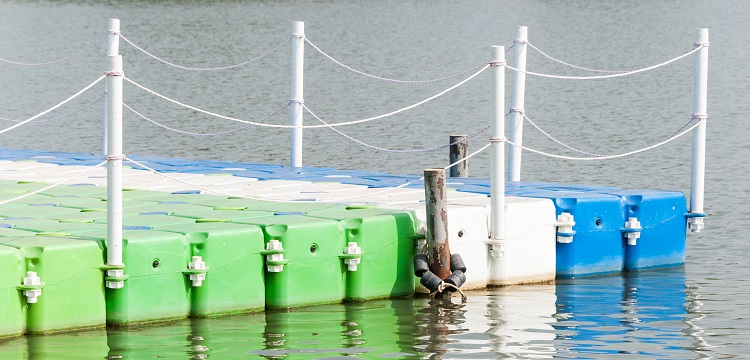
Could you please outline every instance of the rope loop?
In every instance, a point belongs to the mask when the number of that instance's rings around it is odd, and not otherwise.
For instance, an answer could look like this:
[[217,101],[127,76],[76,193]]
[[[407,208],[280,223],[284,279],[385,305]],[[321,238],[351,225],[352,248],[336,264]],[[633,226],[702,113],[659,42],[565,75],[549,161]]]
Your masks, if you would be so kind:
[[304,104],[304,99],[290,99],[290,103],[300,104]]
[[118,35],[118,36],[120,35],[120,31],[108,30],[107,33],[113,35]]
[[454,285],[449,283],[441,282],[441,283],[435,291],[429,295],[429,299],[434,299],[438,294],[442,294],[445,290],[449,288],[453,288],[456,292],[457,290],[461,296],[462,300],[461,303],[466,303],[467,301],[467,297],[462,290]]
[[510,112],[515,112],[520,114],[523,115],[525,114],[525,109],[513,108],[512,109],[511,107]]
[[487,63],[487,64],[491,66],[504,66],[506,65],[506,61],[491,61]]
[[126,159],[126,156],[122,154],[118,155],[106,155],[104,158],[105,160],[110,161],[115,160],[113,161],[121,160],[119,161]]
[[124,72],[120,71],[106,71],[104,72],[105,76],[109,76],[124,77]]
[[139,51],[152,58],[164,64],[180,69],[190,71],[217,71],[233,69],[244,66],[267,57],[278,50],[282,46],[291,40],[294,37],[290,37],[266,52],[254,58],[236,64],[224,66],[206,68],[190,67],[173,63],[163,59],[155,55],[140,47],[123,35],[118,33],[121,39]]
[[501,137],[499,138],[490,138],[489,141],[491,143],[501,142],[506,142],[507,140],[507,138],[505,137]]
[[304,34],[292,34],[291,37],[294,38],[304,38]]
[[528,41],[526,40],[522,40],[516,39],[515,41],[514,39],[514,44],[528,44]]
[[692,119],[697,120],[704,120],[708,119],[708,115],[706,114],[693,114],[692,117]]
[[710,42],[696,42],[695,44],[694,42],[694,47],[698,48],[701,47],[710,47]]

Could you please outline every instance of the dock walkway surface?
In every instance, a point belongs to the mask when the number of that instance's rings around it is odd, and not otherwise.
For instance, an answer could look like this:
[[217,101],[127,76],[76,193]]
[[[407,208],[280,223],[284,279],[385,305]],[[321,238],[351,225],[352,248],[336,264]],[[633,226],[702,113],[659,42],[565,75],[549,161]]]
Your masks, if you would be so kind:
[[[139,169],[134,165],[123,170],[123,252],[124,276],[106,281],[122,281],[122,289],[106,288],[103,272],[107,250],[107,173],[100,155],[0,149],[0,246],[0,318],[0,337],[52,332],[108,325],[124,326],[157,321],[319,304],[404,296],[427,292],[414,274],[413,256],[426,252],[424,186],[419,176],[312,167],[292,168],[277,165],[146,157],[131,157],[159,173]],[[682,265],[685,258],[686,197],[680,192],[510,181],[506,188],[506,237],[500,244],[489,241],[490,189],[488,179],[448,178],[448,236],[452,253],[461,255],[467,267],[463,289],[549,281],[563,277],[576,277]],[[47,187],[82,173],[64,185]],[[45,189],[10,203],[6,200]]]

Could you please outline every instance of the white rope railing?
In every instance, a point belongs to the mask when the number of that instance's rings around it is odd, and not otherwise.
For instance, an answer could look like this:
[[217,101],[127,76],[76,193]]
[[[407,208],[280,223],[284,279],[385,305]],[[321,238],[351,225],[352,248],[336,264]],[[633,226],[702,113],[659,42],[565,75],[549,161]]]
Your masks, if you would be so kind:
[[[452,146],[462,142],[465,142],[490,128],[490,126],[488,126],[478,132],[467,137],[452,143],[431,148],[421,149],[415,149],[401,150],[384,148],[372,145],[350,136],[335,128],[331,127],[330,129],[342,136],[356,143],[375,150],[392,153],[410,153],[429,152],[434,151]],[[303,108],[316,119],[322,123],[328,125],[328,123],[326,122],[309,109],[306,105],[303,104]]]
[[[539,131],[552,141],[566,148],[575,152],[591,156],[589,157],[597,158],[606,157],[607,155],[600,154],[588,152],[580,150],[568,145],[557,139],[548,133],[536,124],[526,115],[524,111],[518,111],[523,114],[523,118]],[[676,131],[667,137],[666,138],[667,140],[671,139],[675,137],[679,134],[695,120],[698,119],[704,119],[706,116],[694,115],[691,119]],[[516,109],[511,109],[512,112]]]
[[403,80],[383,77],[363,72],[345,64],[334,58],[322,50],[308,39],[303,39],[316,50],[331,61],[340,66],[348,70],[361,75],[371,78],[384,81],[406,84],[420,84],[438,82],[444,81],[476,71],[483,67],[486,64],[483,64],[456,74],[436,79],[428,80]]
[[[64,115],[53,118],[40,120],[31,121],[31,125],[36,125],[55,121],[70,117],[78,114],[90,108],[103,100],[106,96],[106,90],[100,97],[95,100],[72,112]],[[0,117],[0,120],[18,123],[22,122],[24,120],[18,120],[2,117]]]
[[524,111],[520,111],[522,114],[524,119],[544,135],[553,141],[562,146],[570,150],[586,155],[594,157],[604,156],[601,154],[592,153],[577,149],[573,147],[568,145],[557,139],[542,129],[527,116]]
[[628,71],[624,70],[605,70],[595,69],[579,66],[560,60],[549,55],[538,48],[528,41],[524,43],[545,57],[553,61],[572,68],[585,71],[596,73],[605,73],[609,74],[624,73]]
[[276,51],[282,46],[289,42],[292,38],[291,37],[264,53],[256,57],[240,63],[232,65],[224,66],[203,68],[195,67],[189,67],[173,63],[163,59],[153,54],[138,46],[120,33],[120,38],[138,50],[152,58],[167,65],[184,70],[195,71],[216,71],[233,69],[244,66],[264,58],[270,55]]
[[[328,201],[339,202],[347,200],[355,199],[367,196],[380,195],[386,193],[412,185],[420,182],[424,180],[423,176],[419,178],[412,180],[400,185],[383,189],[383,190],[365,194],[356,195],[348,197],[333,199]],[[456,165],[462,162],[467,161],[472,157],[480,153],[489,147],[492,143],[490,142],[474,152],[463,158],[442,168],[443,170],[447,170]]]
[[363,119],[324,125],[305,125],[301,126],[274,124],[266,124],[258,122],[245,120],[227,116],[188,105],[160,94],[137,83],[125,76],[124,80],[145,91],[164,100],[188,109],[208,115],[231,121],[239,122],[245,124],[271,128],[301,128],[306,129],[344,126],[364,123],[388,117],[417,107],[435,99],[463,85],[477,76],[491,65],[485,64],[480,70],[458,83],[436,94],[418,102],[403,108],[384,114]]
[[654,149],[681,137],[682,136],[691,131],[702,123],[707,120],[703,118],[692,126],[675,136],[650,146],[636,150],[624,153],[613,155],[589,157],[573,157],[553,154],[530,148],[522,145],[516,144],[506,139],[501,139],[501,140],[511,145],[522,149],[531,152],[548,157],[566,160],[582,161],[603,160],[607,160],[621,158],[630,156]]
[[[213,133],[200,133],[190,132],[173,128],[162,124],[147,117],[135,110],[127,104],[123,103],[123,107],[129,110],[139,117],[160,127],[174,132],[186,135],[195,136],[221,136],[233,133],[239,131],[246,130],[252,128],[252,125],[248,125],[225,131],[221,132]],[[288,102],[287,104],[276,110],[265,117],[256,122],[262,123],[267,120],[273,117],[285,109],[288,108],[291,103],[292,102]]]
[[11,199],[0,201],[0,205],[2,205],[16,201],[39,193],[61,185],[86,174],[96,169],[101,167],[107,163],[106,160],[102,162],[71,177],[55,183],[46,187],[33,191],[27,193]]
[[589,76],[570,76],[547,74],[521,70],[505,64],[505,67],[511,70],[529,75],[555,79],[580,80],[585,80],[604,79],[627,76],[651,70],[662,67],[684,58],[693,54],[705,46],[705,44],[697,44],[694,49],[684,54],[677,57],[661,63],[644,68],[634,70],[625,72],[605,75]]
[[67,103],[91,88],[98,83],[104,79],[107,75],[103,75],[93,82],[84,88],[73,95],[54,106],[26,120],[20,122],[14,125],[0,131],[0,135],[6,132],[26,124],[33,121],[38,118],[54,110]]
[[92,49],[98,45],[106,39],[106,37],[103,37],[79,51],[73,54],[60,59],[47,62],[37,63],[29,63],[9,60],[0,58],[0,62],[21,66],[34,67],[47,66],[65,62],[78,56]]

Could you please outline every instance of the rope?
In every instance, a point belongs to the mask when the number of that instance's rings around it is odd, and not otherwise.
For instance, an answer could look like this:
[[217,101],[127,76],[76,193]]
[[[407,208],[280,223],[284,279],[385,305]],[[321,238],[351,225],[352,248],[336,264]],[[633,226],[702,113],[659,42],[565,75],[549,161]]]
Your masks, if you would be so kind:
[[70,97],[54,106],[26,120],[20,122],[12,126],[2,130],[0,130],[0,134],[2,134],[13,129],[26,124],[54,110],[65,104],[75,98],[95,85],[106,77],[103,75],[86,87]]
[[[45,123],[63,119],[77,114],[89,108],[103,100],[106,96],[106,90],[99,98],[79,109],[72,112],[71,113],[54,118],[42,120],[39,120],[32,122],[33,125]],[[0,116],[0,120],[14,122],[18,123],[22,120],[15,120],[7,118],[1,117]]]
[[525,120],[526,120],[534,127],[543,134],[553,141],[566,148],[575,152],[594,157],[599,157],[604,155],[599,154],[586,152],[572,147],[560,141],[549,134],[538,126],[524,113],[522,115]]
[[58,60],[51,61],[47,62],[37,63],[26,63],[8,60],[0,58],[0,62],[2,62],[14,65],[33,67],[40,66],[45,66],[52,65],[60,63],[67,61],[84,53],[92,49],[106,39],[106,37],[103,37],[81,50],[73,54]]
[[[429,295],[429,299],[433,299],[439,294],[443,294],[446,288],[452,288],[459,292],[462,298],[461,304],[462,303],[466,303],[467,301],[467,297],[460,288],[459,288],[454,285],[449,283],[441,282],[441,283],[435,291]],[[452,292],[448,292],[448,294],[452,296]]]
[[[423,149],[417,149],[401,150],[389,149],[371,145],[350,136],[333,127],[329,128],[336,132],[344,137],[361,145],[377,150],[385,152],[396,153],[409,153],[428,152],[437,150],[452,146],[462,142],[465,142],[474,137],[480,134],[490,128],[490,126],[487,127],[474,134],[467,137],[466,138],[449,144],[431,148]],[[309,109],[306,105],[302,105],[304,109],[316,119],[324,124],[329,125]]]
[[188,67],[172,63],[156,56],[138,46],[121,34],[119,34],[120,38],[138,50],[152,58],[167,65],[175,67],[180,69],[192,71],[216,71],[232,69],[246,65],[259,60],[273,53],[285,44],[291,40],[291,37],[261,55],[246,61],[237,64],[225,66],[206,68]]
[[476,71],[484,66],[484,64],[475,67],[459,73],[445,77],[431,80],[402,80],[382,77],[370,74],[353,68],[337,60],[323,51],[308,39],[305,37],[305,41],[324,56],[336,64],[343,67],[348,70],[364,76],[379,80],[391,82],[407,84],[417,84],[438,82],[447,80],[467,74]]
[[311,128],[318,128],[342,126],[364,123],[377,120],[403,112],[419,106],[437,98],[459,87],[480,74],[491,65],[486,64],[480,70],[458,83],[442,91],[437,94],[404,108],[381,115],[363,119],[325,125],[305,125],[301,126],[273,124],[265,124],[257,122],[249,121],[227,116],[204,110],[185,104],[162,95],[141,85],[126,77],[125,80],[139,88],[153,95],[175,104],[197,112],[227,120],[234,121],[251,125],[273,128],[300,128],[304,129]]
[[483,146],[483,147],[467,156],[466,157],[455,162],[443,168],[443,170],[447,170],[454,166],[455,166],[460,163],[466,161],[481,152],[487,148],[491,145],[492,145],[492,142],[489,142],[489,143]]
[[[123,102],[123,106],[135,114],[143,119],[152,123],[162,128],[175,132],[186,135],[195,136],[217,136],[226,135],[235,132],[245,130],[251,128],[250,124],[230,130],[222,132],[214,133],[197,133],[179,130],[159,123],[145,116],[133,109],[129,106]],[[262,123],[272,117],[288,107],[292,103],[290,102],[258,121]]]
[[620,154],[607,156],[600,156],[584,158],[580,157],[571,157],[552,154],[533,149],[520,145],[514,143],[508,140],[504,141],[521,149],[541,155],[566,160],[588,161],[593,160],[606,160],[620,158],[629,156],[650,150],[666,144],[682,136],[695,128],[707,120],[703,119],[698,122],[686,130],[674,137],[669,138],[659,143],[640,149]]
[[[341,202],[345,200],[349,200],[358,198],[366,196],[378,195],[392,191],[423,181],[425,177],[420,177],[420,178],[413,180],[407,182],[398,186],[367,194],[364,194],[341,198],[334,199],[328,201],[333,202]],[[478,150],[470,154],[466,157],[451,164],[443,168],[443,170],[447,170],[452,167],[464,161],[468,161],[472,157],[483,151],[491,145],[491,143],[489,143],[484,146]]]
[[620,73],[594,76],[569,76],[545,74],[528,71],[523,71],[505,64],[506,68],[518,72],[530,75],[548,78],[558,79],[581,80],[603,79],[626,76],[652,70],[672,63],[688,56],[700,50],[705,45],[701,45],[684,54],[659,64],[635,70]]
[[75,175],[72,177],[58,182],[46,187],[33,191],[11,199],[0,202],[0,206],[1,205],[22,199],[39,193],[50,189],[63,184],[74,179],[86,174],[102,166],[108,162],[104,161],[95,166]]
[[566,62],[555,58],[547,54],[529,42],[524,42],[530,47],[538,52],[545,57],[555,62],[557,62],[563,65],[580,70],[596,73],[603,73],[612,74],[623,73],[628,72],[623,70],[605,70],[593,69],[575,65]]

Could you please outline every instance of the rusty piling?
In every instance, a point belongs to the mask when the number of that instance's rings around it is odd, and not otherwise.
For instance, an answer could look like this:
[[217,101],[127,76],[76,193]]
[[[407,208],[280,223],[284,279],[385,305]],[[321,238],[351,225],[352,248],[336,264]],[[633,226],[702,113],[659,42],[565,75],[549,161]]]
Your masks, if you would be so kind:
[[467,135],[451,135],[449,141],[450,147],[449,160],[449,164],[453,164],[461,160],[461,162],[451,167],[449,173],[449,177],[468,177],[468,160],[465,160],[468,155],[469,145]]
[[428,242],[428,254],[430,267],[430,271],[443,280],[451,275],[450,262],[450,253],[448,237],[447,200],[446,178],[444,169],[424,169],[424,176],[425,195],[426,211],[426,225],[427,229],[426,234]]

